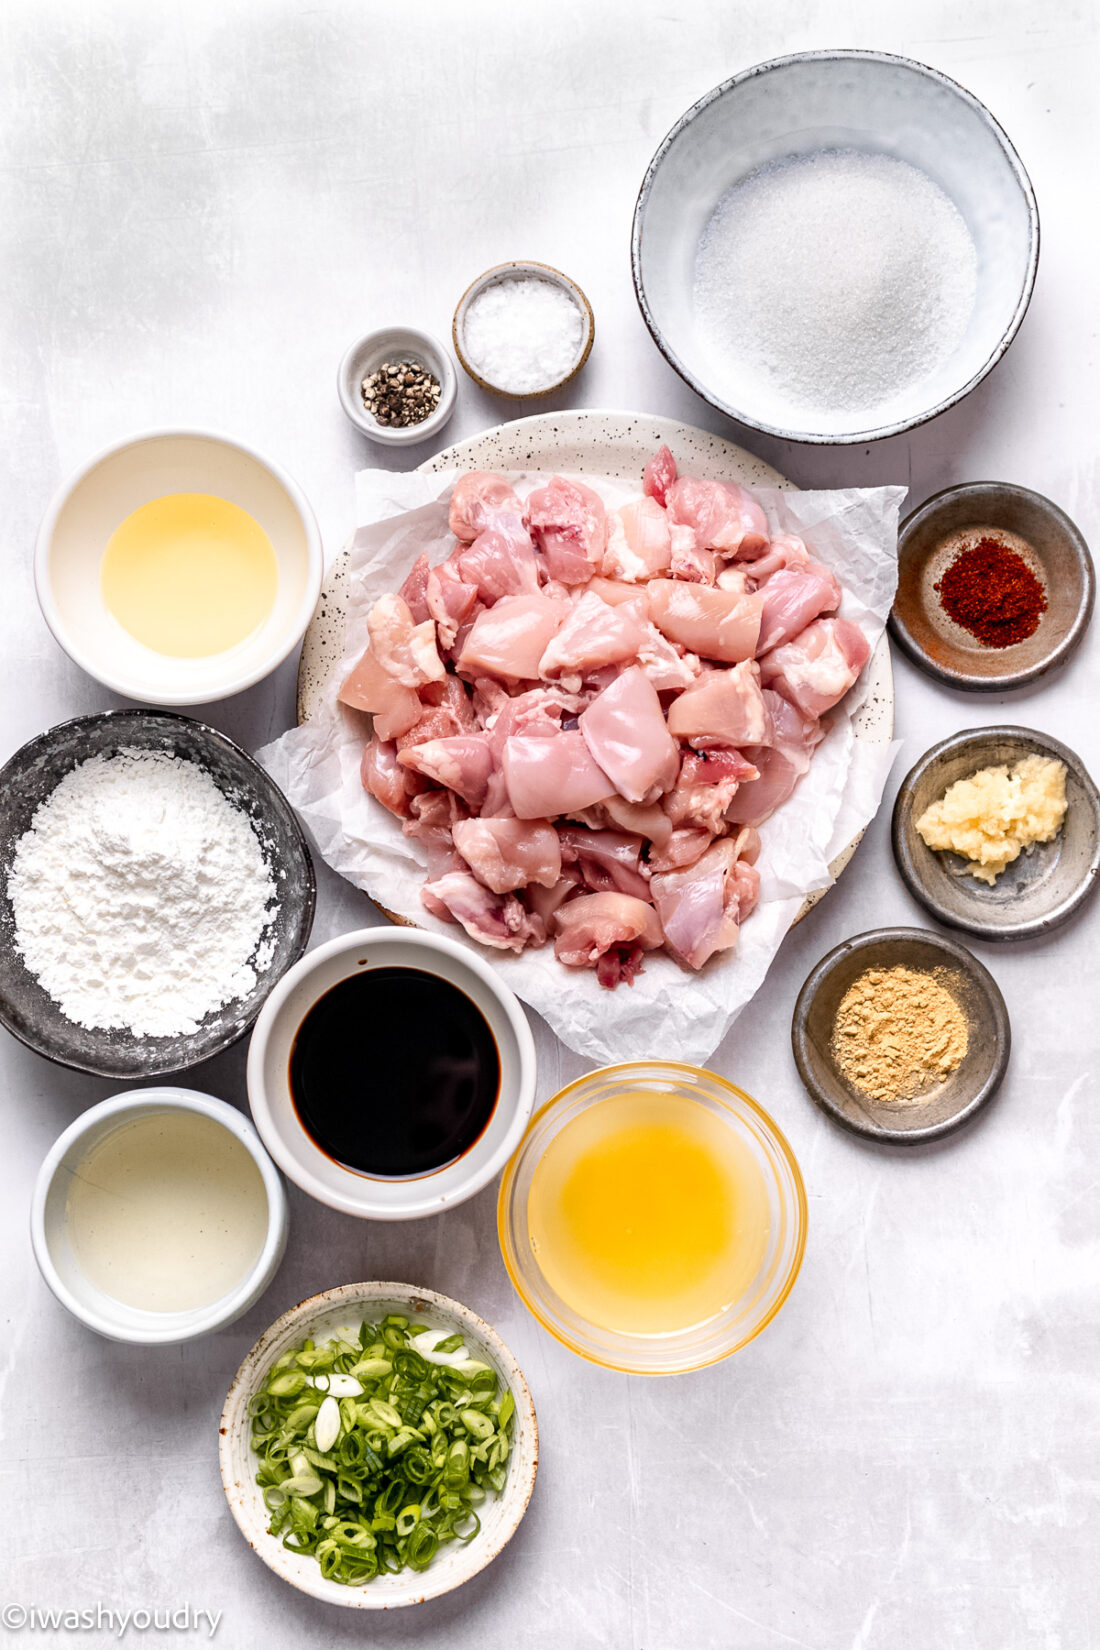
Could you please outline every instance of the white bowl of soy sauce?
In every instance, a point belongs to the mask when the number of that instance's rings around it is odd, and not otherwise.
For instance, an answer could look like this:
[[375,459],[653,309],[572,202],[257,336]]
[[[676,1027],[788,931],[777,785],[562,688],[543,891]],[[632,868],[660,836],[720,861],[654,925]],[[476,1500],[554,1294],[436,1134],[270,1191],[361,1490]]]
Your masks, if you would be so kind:
[[533,1039],[522,1006],[487,963],[458,942],[409,928],[371,928],[344,935],[309,953],[283,976],[263,1007],[252,1036],[246,1073],[252,1117],[270,1155],[289,1178],[314,1198],[343,1212],[365,1218],[396,1220],[426,1217],[468,1199],[491,1181],[518,1147],[532,1113],[537,1070]]

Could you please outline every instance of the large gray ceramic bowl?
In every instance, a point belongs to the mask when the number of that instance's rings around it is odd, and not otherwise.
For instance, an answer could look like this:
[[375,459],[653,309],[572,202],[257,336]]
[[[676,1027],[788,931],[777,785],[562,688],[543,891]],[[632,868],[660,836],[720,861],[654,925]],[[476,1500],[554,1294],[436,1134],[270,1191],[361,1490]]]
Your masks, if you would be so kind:
[[[243,750],[214,728],[174,713],[139,710],[121,710],[74,719],[49,729],[21,747],[0,771],[0,1022],[29,1047],[57,1063],[99,1075],[123,1079],[146,1079],[187,1068],[223,1050],[246,1032],[278,979],[304,952],[312,926],[316,894],[315,875],[309,850],[291,807],[270,778]],[[139,1037],[120,1029],[88,1029],[70,1020],[27,969],[15,946],[15,921],[6,889],[15,849],[37,809],[71,770],[94,755],[113,755],[124,748],[160,751],[195,762],[251,821],[278,892],[278,909],[266,937],[273,942],[273,955],[249,995],[207,1016],[194,1033]]]
[[[892,824],[893,849],[898,868],[911,893],[939,920],[981,939],[1000,941],[1038,937],[1069,919],[1087,899],[1100,877],[1100,794],[1079,757],[1059,740],[1031,729],[1007,726],[967,730],[932,747],[904,778],[896,800]],[[1067,809],[1062,828],[1052,840],[1021,853],[990,886],[965,873],[965,861],[956,854],[929,849],[915,825],[927,807],[942,797],[949,786],[983,768],[1014,763],[1032,754],[1058,759],[1065,764]]]
[[[664,139],[645,174],[634,215],[632,247],[633,280],[643,316],[662,354],[695,391],[721,412],[745,424],[787,439],[828,444],[860,442],[896,434],[936,415],[965,396],[990,371],[1008,347],[1026,312],[1038,264],[1039,225],[1034,193],[1020,159],[995,119],[971,93],[934,69],[901,57],[869,51],[823,51],[797,54],[756,65],[715,88],[687,111]],[[941,187],[959,210],[978,250],[977,295],[970,325],[959,347],[934,371],[901,395],[884,418],[869,421],[849,412],[803,415],[779,398],[750,404],[717,381],[713,355],[696,325],[692,297],[696,251],[711,214],[728,189],[764,165],[842,148],[892,156],[919,169]]]

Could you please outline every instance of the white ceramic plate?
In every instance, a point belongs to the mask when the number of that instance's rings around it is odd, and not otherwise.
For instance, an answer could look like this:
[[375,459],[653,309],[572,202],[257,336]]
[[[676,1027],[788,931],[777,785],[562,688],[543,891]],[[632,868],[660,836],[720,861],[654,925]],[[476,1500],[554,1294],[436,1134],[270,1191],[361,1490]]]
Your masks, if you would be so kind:
[[[533,1402],[525,1379],[511,1352],[491,1327],[464,1306],[435,1292],[393,1282],[368,1282],[337,1287],[299,1303],[272,1325],[247,1355],[232,1383],[220,1420],[219,1453],[222,1481],[232,1515],[249,1545],[276,1574],[300,1590],[327,1603],[361,1609],[379,1610],[403,1607],[440,1596],[472,1578],[498,1555],[520,1524],[532,1494],[538,1463],[538,1430]],[[257,1461],[250,1444],[249,1402],[267,1371],[279,1357],[308,1336],[320,1343],[345,1327],[356,1328],[364,1319],[376,1321],[392,1312],[452,1333],[462,1333],[470,1350],[492,1367],[511,1391],[516,1405],[512,1426],[513,1445],[504,1489],[500,1497],[488,1497],[478,1510],[482,1528],[467,1546],[455,1541],[442,1547],[425,1571],[383,1575],[363,1586],[346,1586],[325,1579],[315,1558],[293,1553],[267,1531],[269,1515],[255,1478]]]
[[[682,470],[707,478],[731,480],[743,485],[788,488],[794,485],[761,460],[718,435],[665,418],[638,414],[582,410],[541,414],[507,423],[447,448],[420,467],[427,472],[459,467],[495,470],[546,469],[640,480],[645,463],[662,444],[669,446]],[[327,571],[319,604],[304,640],[299,671],[297,712],[299,724],[307,720],[317,704],[324,684],[343,651],[347,606],[347,546]],[[873,745],[889,744],[893,734],[893,682],[888,640],[883,634],[866,668],[867,695],[853,720],[856,738]],[[830,864],[834,879],[846,868],[860,840],[858,835]],[[827,892],[827,888],[808,897],[797,921]]]

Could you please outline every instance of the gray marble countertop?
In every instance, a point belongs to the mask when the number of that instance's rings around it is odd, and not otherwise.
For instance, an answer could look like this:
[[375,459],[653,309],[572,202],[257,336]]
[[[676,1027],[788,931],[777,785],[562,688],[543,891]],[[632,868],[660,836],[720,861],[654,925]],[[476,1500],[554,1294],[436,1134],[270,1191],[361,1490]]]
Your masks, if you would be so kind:
[[[865,927],[925,920],[895,875],[888,844],[889,803],[900,776],[927,746],[956,729],[1006,719],[1056,733],[1100,774],[1100,635],[1094,632],[1069,668],[1004,700],[942,691],[896,657],[898,764],[882,810],[841,882],[794,934],[713,1063],[772,1110],[802,1161],[812,1211],[806,1261],[791,1300],[765,1334],[733,1360],[694,1377],[648,1383],[592,1369],[547,1338],[514,1296],[496,1250],[493,1190],[435,1221],[391,1227],[356,1223],[292,1193],[292,1240],[277,1280],[243,1322],[198,1344],[147,1352],[100,1341],[67,1316],[37,1277],[26,1231],[32,1177],[56,1134],[113,1086],[50,1066],[3,1034],[0,1048],[10,1188],[0,1202],[3,1242],[4,1603],[36,1608],[221,1611],[215,1642],[244,1649],[368,1643],[430,1650],[743,1647],[747,1650],[1090,1650],[1100,1639],[1094,1561],[1100,1520],[1100,1112],[1096,1100],[1096,909],[1044,941],[975,949],[1000,981],[1015,1028],[1012,1067],[1001,1095],[974,1128],[941,1145],[902,1153],[861,1143],[828,1124],[800,1089],[789,1050],[789,1018],[801,979],[826,949]],[[10,0],[0,23],[0,545],[0,760],[49,723],[117,703],[61,654],[37,612],[30,557],[39,516],[63,475],[101,445],[154,425],[205,425],[238,434],[286,464],[315,504],[330,555],[347,534],[355,469],[385,460],[346,424],[335,394],[335,367],[349,339],[382,319],[410,319],[445,334],[456,298],[479,269],[517,255],[545,259],[576,276],[598,317],[594,355],[563,403],[641,410],[722,428],[652,348],[630,289],[628,232],[636,187],[658,139],[696,96],[748,63],[807,46],[860,45],[909,53],[961,80],[999,115],[1030,170],[1042,212],[1043,248],[1034,304],[1007,359],[967,401],[926,428],[865,450],[804,449],[727,430],[803,486],[903,481],[913,502],[954,481],[1006,477],[1045,492],[1100,538],[1097,340],[1098,15],[1078,0],[1037,7],[1022,0],[779,0],[762,7],[693,0],[437,0],[150,6]],[[527,1371],[541,1418],[543,1462],[529,1515],[504,1556],[459,1594],[382,1619],[320,1606],[284,1587],[248,1550],[230,1519],[217,1478],[216,1419],[230,1378],[254,1337],[292,1301],[336,1282],[374,1276],[421,1282],[465,1301],[497,1326]],[[293,667],[207,716],[253,750],[292,719]],[[365,900],[322,868],[316,941],[372,918]],[[185,1081],[245,1106],[243,1047],[191,1072]],[[463,381],[453,438],[517,414]],[[538,1025],[542,1096],[584,1068]],[[12,1615],[0,1642],[35,1641]]]

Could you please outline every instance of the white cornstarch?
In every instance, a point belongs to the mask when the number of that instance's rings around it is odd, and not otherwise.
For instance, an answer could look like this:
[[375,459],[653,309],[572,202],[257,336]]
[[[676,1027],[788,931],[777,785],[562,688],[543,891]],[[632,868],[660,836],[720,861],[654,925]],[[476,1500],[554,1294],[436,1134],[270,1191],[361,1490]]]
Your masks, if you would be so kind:
[[162,752],[128,749],[91,758],[70,772],[36,811],[16,850],[6,888],[16,921],[15,944],[26,965],[70,1020],[89,1028],[123,1028],[141,1037],[193,1032],[206,1014],[248,994],[271,959],[273,944],[265,934],[274,913],[276,889],[251,822],[196,763]]
[[581,308],[563,287],[540,277],[505,278],[489,285],[474,297],[466,309],[462,333],[463,351],[477,375],[504,392],[518,394],[536,393],[560,382],[576,365],[584,340],[585,320]]
[[719,203],[702,236],[696,259],[694,299],[698,328],[728,382],[728,399],[735,404],[746,392],[767,398],[777,411],[776,422],[808,414],[865,413],[870,414],[939,368],[962,342],[973,310],[977,283],[977,257],[973,240],[957,208],[939,186],[917,168],[885,155],[838,149],[764,167],[733,187]]

